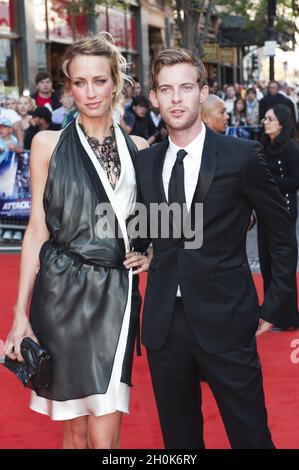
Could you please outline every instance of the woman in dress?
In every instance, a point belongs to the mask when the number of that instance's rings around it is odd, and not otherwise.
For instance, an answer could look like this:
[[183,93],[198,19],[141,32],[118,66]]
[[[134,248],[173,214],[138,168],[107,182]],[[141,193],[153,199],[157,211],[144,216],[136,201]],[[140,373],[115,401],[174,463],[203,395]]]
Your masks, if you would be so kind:
[[[264,146],[266,163],[281,192],[293,224],[293,229],[296,233],[297,207],[297,191],[299,188],[299,141],[298,136],[295,130],[295,124],[289,109],[283,105],[276,105],[267,111],[263,120],[264,130]],[[272,271],[276,267],[271,265],[271,259],[268,240],[265,227],[257,216],[258,240],[258,246],[261,272],[263,277],[264,291],[266,293],[271,281]],[[291,294],[289,297],[289,301],[284,310],[278,313],[274,326],[283,330],[298,328],[299,322],[297,299],[296,278],[294,275],[293,284],[295,295]]]
[[[116,47],[103,33],[94,37],[81,39],[67,49],[63,66],[66,90],[72,93],[79,113],[78,117],[62,131],[41,131],[34,137],[31,154],[32,209],[22,248],[19,288],[14,313],[14,321],[5,344],[5,353],[11,358],[21,360],[20,343],[23,337],[28,336],[36,340],[49,351],[52,359],[53,376],[49,388],[32,392],[30,407],[37,412],[49,415],[52,419],[64,421],[63,448],[118,448],[122,413],[129,410],[131,369],[140,303],[138,292],[132,289],[132,270],[123,264],[127,253],[131,251],[126,222],[133,211],[136,198],[136,186],[133,159],[135,150],[148,146],[143,139],[126,136],[112,116],[120,101],[124,75],[122,71],[125,61]],[[129,264],[136,274],[148,268],[147,256],[137,253],[129,256]],[[30,302],[29,320],[27,314]]]

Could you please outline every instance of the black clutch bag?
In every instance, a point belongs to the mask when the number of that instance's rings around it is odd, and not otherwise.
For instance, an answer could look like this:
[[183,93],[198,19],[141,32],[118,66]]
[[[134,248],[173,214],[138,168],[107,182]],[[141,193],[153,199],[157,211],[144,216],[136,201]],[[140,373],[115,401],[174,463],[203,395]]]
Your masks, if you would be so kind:
[[5,355],[4,366],[14,373],[23,384],[24,386],[37,391],[47,388],[49,386],[51,379],[51,362],[49,353],[37,343],[29,337],[24,337],[21,343],[21,354],[25,362],[20,362],[16,360],[12,360]]

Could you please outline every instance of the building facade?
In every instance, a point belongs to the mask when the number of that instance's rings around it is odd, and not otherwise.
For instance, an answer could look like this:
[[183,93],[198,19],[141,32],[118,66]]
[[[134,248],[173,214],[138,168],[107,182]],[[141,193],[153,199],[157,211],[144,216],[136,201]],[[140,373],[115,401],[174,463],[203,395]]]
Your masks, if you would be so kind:
[[146,90],[149,88],[150,66],[154,54],[159,50],[171,46],[171,17],[167,3],[161,0],[153,0],[143,1],[131,0],[122,7],[109,8],[97,5],[94,12],[85,12],[81,15],[73,15],[66,8],[66,0],[0,0],[0,78],[5,84],[5,94],[21,94],[25,90],[35,90],[35,77],[38,71],[48,70],[54,78],[54,85],[58,86],[62,79],[61,60],[67,46],[79,37],[107,30],[114,38],[116,43],[130,64],[129,73],[140,80]]

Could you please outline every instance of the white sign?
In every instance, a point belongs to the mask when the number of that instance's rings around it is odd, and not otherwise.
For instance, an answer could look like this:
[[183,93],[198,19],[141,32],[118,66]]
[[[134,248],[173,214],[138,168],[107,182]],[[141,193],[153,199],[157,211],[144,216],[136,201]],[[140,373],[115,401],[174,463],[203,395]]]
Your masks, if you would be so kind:
[[276,51],[277,43],[276,41],[266,41],[264,45],[264,49],[266,57],[267,56],[274,56],[276,55]]

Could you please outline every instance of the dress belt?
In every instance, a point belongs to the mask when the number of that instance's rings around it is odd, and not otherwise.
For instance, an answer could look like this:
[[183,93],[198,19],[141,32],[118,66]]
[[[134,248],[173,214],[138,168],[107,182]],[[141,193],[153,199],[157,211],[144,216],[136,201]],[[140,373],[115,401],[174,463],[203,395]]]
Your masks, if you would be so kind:
[[93,266],[95,271],[99,271],[101,267],[115,269],[127,271],[123,264],[117,264],[109,263],[111,264],[99,263],[95,263],[89,260],[83,258],[79,255],[66,249],[61,248],[56,245],[54,241],[48,239],[43,245],[41,249],[41,253],[45,252],[48,248],[52,248],[60,254],[63,254],[74,261],[74,266],[78,266],[83,265]]

